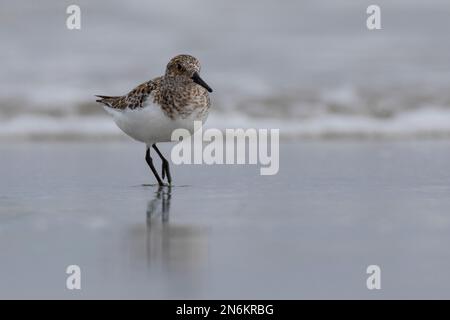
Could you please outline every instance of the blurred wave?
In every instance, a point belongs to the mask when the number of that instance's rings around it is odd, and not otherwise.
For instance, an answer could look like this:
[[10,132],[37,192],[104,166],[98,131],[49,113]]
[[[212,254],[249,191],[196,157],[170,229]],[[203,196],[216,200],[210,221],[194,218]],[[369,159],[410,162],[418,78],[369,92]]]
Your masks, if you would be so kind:
[[38,2],[20,1],[0,3],[0,70],[0,139],[78,138],[95,139],[124,137],[93,98],[94,94],[123,94],[136,85],[163,73],[168,60],[177,53],[189,53],[198,57],[203,64],[202,76],[215,90],[212,97],[213,108],[207,127],[254,127],[279,128],[282,138],[347,138],[450,137],[450,44],[448,40],[450,3],[443,0],[423,2],[418,0],[376,1],[382,11],[382,30],[368,31],[365,25],[367,1],[286,1],[254,0],[237,3],[177,0],[172,2],[135,0],[124,3],[120,1],[77,1],[82,11],[82,30],[69,32],[65,26],[67,3],[48,0]]

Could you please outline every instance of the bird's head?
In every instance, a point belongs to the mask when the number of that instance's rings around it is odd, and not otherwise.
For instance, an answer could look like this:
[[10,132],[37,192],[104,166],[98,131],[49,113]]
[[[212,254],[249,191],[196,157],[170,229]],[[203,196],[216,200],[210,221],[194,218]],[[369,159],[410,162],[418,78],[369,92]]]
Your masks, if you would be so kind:
[[205,81],[202,80],[200,76],[200,69],[201,69],[199,61],[194,57],[186,54],[182,54],[175,57],[170,60],[167,66],[165,75],[168,77],[184,77],[191,80],[204,88],[209,92],[212,92],[212,90]]

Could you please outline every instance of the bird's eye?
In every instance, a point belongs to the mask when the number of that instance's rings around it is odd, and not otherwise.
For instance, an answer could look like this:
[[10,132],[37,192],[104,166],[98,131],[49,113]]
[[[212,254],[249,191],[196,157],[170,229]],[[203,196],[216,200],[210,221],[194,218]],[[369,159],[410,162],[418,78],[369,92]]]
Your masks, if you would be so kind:
[[180,65],[182,64],[177,64],[177,69],[180,71],[184,70],[182,69],[184,68]]

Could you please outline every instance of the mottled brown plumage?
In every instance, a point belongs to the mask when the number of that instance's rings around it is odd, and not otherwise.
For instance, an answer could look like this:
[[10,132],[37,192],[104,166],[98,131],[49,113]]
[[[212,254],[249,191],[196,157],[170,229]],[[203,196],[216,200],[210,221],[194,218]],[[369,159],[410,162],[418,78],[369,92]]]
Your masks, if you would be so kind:
[[210,106],[209,91],[194,81],[192,77],[200,72],[200,65],[197,59],[188,55],[179,55],[172,59],[167,66],[165,75],[146,82],[139,85],[132,90],[128,94],[121,96],[103,96],[97,95],[101,99],[95,100],[111,108],[121,110],[142,108],[146,106],[145,102],[149,100],[155,104],[159,105],[166,115],[171,118],[178,116],[183,118],[188,116],[194,111],[207,112]]

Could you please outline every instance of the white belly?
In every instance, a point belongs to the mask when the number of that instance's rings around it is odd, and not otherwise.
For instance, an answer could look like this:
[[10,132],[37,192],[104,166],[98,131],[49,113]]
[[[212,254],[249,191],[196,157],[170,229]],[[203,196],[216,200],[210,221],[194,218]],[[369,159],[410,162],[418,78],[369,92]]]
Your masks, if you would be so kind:
[[105,110],[112,115],[115,122],[120,129],[135,140],[149,144],[160,142],[167,142],[171,141],[172,132],[177,129],[187,129],[192,134],[194,130],[194,121],[202,121],[203,124],[207,117],[207,111],[204,115],[200,115],[198,111],[193,111],[192,114],[185,118],[184,119],[178,116],[173,119],[169,118],[162,110],[159,106],[148,102],[144,108],[119,110],[105,107]]

